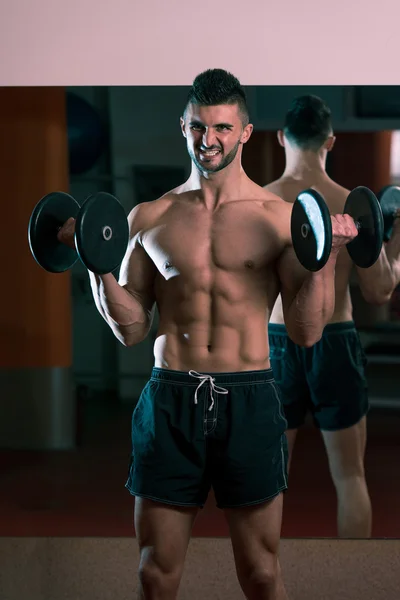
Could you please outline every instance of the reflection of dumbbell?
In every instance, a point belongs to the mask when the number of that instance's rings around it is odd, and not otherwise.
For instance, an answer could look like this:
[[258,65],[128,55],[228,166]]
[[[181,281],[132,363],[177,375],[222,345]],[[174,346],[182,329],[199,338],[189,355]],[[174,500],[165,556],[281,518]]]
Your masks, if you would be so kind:
[[[329,210],[322,196],[313,189],[306,189],[298,195],[292,209],[291,224],[291,231],[294,250],[300,263],[309,271],[318,271],[325,265],[330,255],[332,246],[332,224]],[[354,189],[347,198],[344,209],[344,213],[352,217],[358,230],[358,235],[346,247],[350,256],[355,264],[362,268],[368,268],[376,262],[380,254],[383,242],[383,218],[382,211],[379,201],[372,191],[365,187],[361,186]]]
[[[129,239],[129,228],[127,219],[124,209],[117,199],[108,193],[102,192],[89,196],[82,206],[71,196],[63,192],[54,192],[43,197],[33,210],[28,227],[28,238],[31,251],[37,263],[46,270],[53,273],[63,272],[71,268],[79,258],[87,269],[97,274],[109,273],[116,269],[121,263],[126,251]],[[75,244],[76,250],[60,242],[57,237],[58,232],[66,221],[71,217],[75,219]]]
[[400,206],[400,187],[392,185],[386,185],[378,194],[378,199],[380,203],[383,215],[384,227],[384,240],[387,241],[390,239],[396,214]]

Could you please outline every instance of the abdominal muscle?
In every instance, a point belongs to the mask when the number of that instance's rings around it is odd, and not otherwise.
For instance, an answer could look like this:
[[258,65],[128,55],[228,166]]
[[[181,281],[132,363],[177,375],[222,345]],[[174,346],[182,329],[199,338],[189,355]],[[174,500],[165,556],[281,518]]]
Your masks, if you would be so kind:
[[244,291],[239,295],[236,287],[236,298],[198,291],[190,294],[190,300],[187,300],[178,293],[161,294],[163,299],[158,302],[160,320],[154,347],[155,367],[183,371],[194,370],[200,372],[234,372],[270,369],[267,327],[268,318],[267,295],[265,291],[258,290]]

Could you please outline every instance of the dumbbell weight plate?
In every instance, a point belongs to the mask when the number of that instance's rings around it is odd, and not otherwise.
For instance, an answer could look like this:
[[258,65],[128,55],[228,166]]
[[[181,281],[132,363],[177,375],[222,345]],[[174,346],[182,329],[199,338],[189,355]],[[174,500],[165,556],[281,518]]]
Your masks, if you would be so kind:
[[345,205],[343,213],[348,214],[359,224],[359,232],[357,237],[347,244],[347,250],[354,263],[359,267],[364,268],[370,268],[377,260],[381,251],[383,240],[383,217],[381,208],[378,200],[374,193],[368,188],[363,186],[359,186],[352,190],[348,196]]
[[384,240],[387,241],[390,239],[392,231],[395,213],[400,207],[400,187],[392,185],[387,185],[378,193],[378,198],[382,210],[384,226]]
[[293,246],[297,257],[302,266],[310,271],[319,271],[326,263],[330,254],[332,243],[332,225],[329,210],[324,200],[320,194],[312,189],[308,189],[301,192],[297,197],[292,209],[291,218],[291,233]]
[[29,244],[33,257],[40,266],[47,271],[54,273],[60,273],[72,268],[78,259],[78,256],[75,250],[58,241],[57,236],[60,227],[71,217],[76,218],[80,207],[78,203],[73,197],[66,193],[62,192],[54,192],[45,196],[38,202],[33,211],[28,224],[28,238]]
[[88,197],[77,216],[75,227],[75,244],[80,258],[84,265],[92,272],[100,275],[113,272],[120,265],[126,252],[129,239],[129,227],[125,211],[117,199],[109,193],[101,192]]

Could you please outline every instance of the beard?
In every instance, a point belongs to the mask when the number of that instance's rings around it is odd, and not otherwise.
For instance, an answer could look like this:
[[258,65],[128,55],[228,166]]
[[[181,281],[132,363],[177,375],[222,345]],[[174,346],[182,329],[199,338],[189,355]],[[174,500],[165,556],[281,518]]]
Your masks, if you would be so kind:
[[227,155],[221,154],[220,161],[216,164],[212,164],[211,160],[209,165],[205,162],[199,161],[196,156],[194,151],[191,149],[187,150],[192,161],[195,165],[198,170],[203,173],[215,173],[222,170],[228,166],[235,158],[237,154],[240,144],[240,139],[233,148]]

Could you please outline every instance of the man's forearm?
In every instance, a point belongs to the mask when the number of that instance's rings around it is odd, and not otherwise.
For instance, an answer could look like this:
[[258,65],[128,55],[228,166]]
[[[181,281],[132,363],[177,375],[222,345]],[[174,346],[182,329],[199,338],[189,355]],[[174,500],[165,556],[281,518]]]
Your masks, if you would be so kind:
[[114,334],[123,344],[128,346],[136,344],[142,341],[148,333],[151,323],[150,315],[146,312],[138,300],[135,299],[126,289],[119,285],[113,274],[107,274],[102,276],[96,275],[89,271],[89,275],[94,301],[97,309],[106,322],[110,327]]
[[307,276],[297,294],[288,308],[285,317],[285,322],[289,337],[297,344],[301,346],[312,346],[320,339],[324,328],[331,318],[334,312],[335,306],[335,281],[336,255],[332,253],[326,265],[320,270],[316,272],[310,272]]

